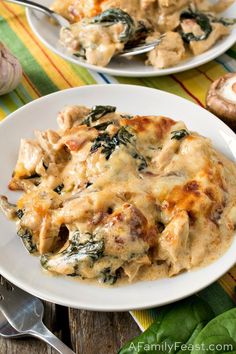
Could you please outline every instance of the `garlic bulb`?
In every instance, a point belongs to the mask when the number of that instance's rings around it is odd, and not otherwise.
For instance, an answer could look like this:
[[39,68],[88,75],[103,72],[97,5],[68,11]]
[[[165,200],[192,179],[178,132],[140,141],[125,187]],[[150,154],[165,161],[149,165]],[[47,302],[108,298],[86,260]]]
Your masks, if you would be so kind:
[[20,63],[16,57],[0,42],[0,95],[2,95],[10,92],[16,88],[20,81],[22,77],[22,68]]

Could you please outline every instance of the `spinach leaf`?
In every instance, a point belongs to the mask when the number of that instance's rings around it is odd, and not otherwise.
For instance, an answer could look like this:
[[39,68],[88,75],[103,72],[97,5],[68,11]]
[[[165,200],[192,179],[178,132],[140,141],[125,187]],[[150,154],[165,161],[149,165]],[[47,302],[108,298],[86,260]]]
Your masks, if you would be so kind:
[[48,169],[48,164],[45,163],[45,161],[43,161],[43,166],[47,172]]
[[85,49],[81,47],[80,50],[72,54],[78,58],[82,58],[82,59],[86,60],[86,53]]
[[156,223],[157,228],[160,234],[161,233],[164,231],[165,227],[164,223],[161,222],[157,220]]
[[194,342],[194,348],[190,354],[204,354],[210,352],[213,354],[222,354],[227,352],[236,353],[236,308],[234,308],[222,314],[221,314],[210,321],[202,330],[198,335]]
[[220,23],[224,25],[225,26],[231,26],[235,24],[236,24],[236,18],[229,18],[219,17],[219,18],[209,15],[209,16],[211,19],[212,23]]
[[[189,298],[172,305],[165,306],[160,309],[158,318],[147,330],[124,346],[119,352],[119,354],[171,354],[178,353],[182,345],[187,343],[191,344],[195,339],[205,325],[214,317],[214,313],[206,302],[196,296],[193,296]],[[188,350],[183,351],[187,354],[191,351]]]
[[51,254],[46,254],[41,257],[41,264],[44,268],[48,270],[57,272],[58,264],[63,265],[70,265],[73,270],[72,274],[66,274],[68,275],[75,274],[73,273],[79,274],[79,264],[86,256],[93,262],[97,260],[103,256],[104,249],[105,245],[103,240],[95,241],[93,235],[89,235],[91,238],[84,243],[80,243],[80,232],[78,231],[74,233],[74,234],[70,242],[68,247],[60,253],[55,255]]
[[189,135],[189,133],[184,129],[182,129],[177,131],[173,131],[171,132],[172,136],[171,139],[181,140],[183,138]]
[[112,273],[112,271],[110,267],[109,267],[107,268],[106,268],[101,272],[100,281],[103,283],[111,285],[115,284],[117,280],[120,275],[119,269],[118,271],[117,269],[115,273]]
[[98,135],[95,140],[94,140],[90,150],[91,153],[93,153],[98,150],[101,146],[108,145],[109,145],[109,144],[111,140],[111,139],[108,133],[103,133],[99,135]]
[[140,154],[138,152],[133,142],[132,143],[132,138],[135,136],[129,132],[125,127],[121,127],[116,134],[114,134],[111,138],[108,133],[105,132],[99,135],[98,136],[94,141],[92,146],[90,150],[92,153],[98,150],[98,148],[102,147],[101,154],[102,152],[105,156],[106,160],[108,160],[117,147],[121,145],[127,146],[129,144],[131,149],[130,154],[131,152],[132,157],[140,161],[138,168],[139,172],[140,171],[147,167],[147,163],[145,158]]
[[78,239],[78,233],[75,233],[70,242],[70,243],[69,247],[65,250],[64,249],[63,253],[68,255],[69,256],[75,254],[77,254],[81,256],[88,256],[93,259],[96,260],[100,258],[103,253],[104,249],[104,241],[94,241],[92,238],[85,243],[80,243]]
[[17,217],[20,219],[22,219],[22,218],[24,215],[24,213],[22,209],[18,209],[16,212]]
[[196,21],[196,22],[200,27],[204,33],[202,35],[198,36],[194,35],[195,34],[191,32],[187,33],[180,31],[182,38],[186,43],[190,43],[192,41],[200,41],[205,40],[208,38],[212,31],[211,21],[207,15],[197,11],[195,11],[191,8],[188,9],[188,10],[181,13],[180,18],[180,22],[181,22],[187,19],[191,19]]
[[108,133],[104,133],[99,135],[94,141],[90,151],[93,153],[94,152],[98,150],[98,148],[102,147],[101,153],[103,153],[104,154],[106,159],[108,160],[116,148],[118,146],[122,144],[126,146],[127,144],[131,142],[131,140],[130,139],[134,136],[125,129],[127,128],[121,127],[116,134],[114,134],[111,138]]
[[21,237],[23,243],[29,253],[33,253],[36,252],[37,248],[35,244],[33,242],[32,237],[32,233],[27,229],[20,228],[17,232],[18,236]]
[[93,24],[101,24],[105,26],[110,26],[116,23],[121,23],[125,25],[125,27],[124,31],[120,34],[119,38],[120,42],[126,42],[132,37],[134,33],[134,29],[135,25],[133,20],[129,14],[122,10],[118,8],[111,8],[94,17],[91,22]]
[[112,113],[116,111],[116,107],[112,106],[106,106],[98,105],[93,107],[92,107],[91,111],[88,115],[81,123],[82,124],[86,124],[87,126],[91,126],[92,122],[94,122],[98,120],[104,116],[109,113]]
[[133,158],[134,158],[140,161],[138,168],[139,171],[141,171],[146,168],[147,168],[148,165],[146,159],[135,150],[132,154]]
[[127,128],[121,127],[117,133],[116,136],[115,140],[116,138],[118,142],[124,145],[128,145],[126,144],[131,143],[131,138],[133,138],[133,134],[132,134],[126,129]]
[[99,131],[107,130],[105,129],[110,125],[114,123],[112,121],[108,121],[94,126],[92,127]]
[[64,186],[63,182],[62,184],[58,185],[54,190],[56,193],[61,194],[62,191],[64,187]]
[[134,136],[133,134],[129,132],[126,128],[122,127],[121,127],[117,133],[115,139],[117,139],[118,142],[124,145],[131,144],[131,140]]
[[134,117],[132,115],[128,114],[120,114],[121,117],[127,119],[131,119]]
[[137,25],[135,29],[132,37],[125,45],[125,49],[133,48],[141,44],[145,44],[145,40],[149,33],[152,31],[150,27],[146,27],[148,26],[142,21],[138,21]]

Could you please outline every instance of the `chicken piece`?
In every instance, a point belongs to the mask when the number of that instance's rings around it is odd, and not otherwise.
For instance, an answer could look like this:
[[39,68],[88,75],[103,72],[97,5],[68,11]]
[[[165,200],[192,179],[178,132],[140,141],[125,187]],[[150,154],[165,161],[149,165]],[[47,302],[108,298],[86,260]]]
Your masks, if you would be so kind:
[[160,11],[165,14],[169,14],[175,12],[180,9],[187,5],[191,1],[187,0],[159,0],[158,3],[159,3]]
[[38,142],[31,140],[22,139],[21,141],[18,159],[17,162],[14,172],[14,178],[20,178],[29,177],[37,173],[37,168],[42,162],[45,155],[41,147]]
[[[17,208],[23,210],[23,214],[19,222],[19,229],[24,230],[28,230],[31,234],[38,249],[40,253],[46,252],[51,250],[55,244],[59,231],[61,224],[58,220],[52,220],[51,214],[53,209],[56,209],[60,206],[61,202],[60,196],[55,192],[46,188],[39,190],[31,191],[31,193],[27,193],[22,196],[18,201]],[[31,201],[34,200],[34,203]]]
[[156,166],[156,170],[155,172],[159,171],[163,171],[168,164],[170,163],[178,149],[180,144],[180,141],[176,140],[170,140],[164,147],[162,150],[152,161]]
[[55,162],[57,157],[56,145],[60,137],[56,132],[49,130],[44,132],[39,131],[35,131],[35,135],[42,149],[46,154],[49,160],[53,162]]
[[162,33],[175,30],[179,25],[180,23],[180,12],[182,11],[178,11],[171,14],[162,14],[161,12],[160,16],[158,16],[157,20],[158,30]]
[[200,54],[206,51],[212,47],[219,39],[228,34],[229,34],[229,29],[222,24],[220,23],[216,23],[212,24],[212,31],[208,37],[208,38],[204,40],[194,41],[190,41],[189,45],[191,50],[195,56]]
[[174,0],[159,0],[159,6],[161,7],[165,7],[178,6],[178,1]]
[[62,0],[55,0],[51,8],[56,12],[68,19],[71,23],[75,23],[79,21],[84,18],[90,18],[97,15],[106,10],[112,8],[118,8],[123,10],[129,13],[130,15],[135,16],[139,14],[141,9],[145,9],[149,8],[152,4],[157,2],[157,0],[134,0],[130,1],[124,0]]
[[82,126],[74,127],[72,128],[65,132],[65,133],[58,143],[58,144],[57,148],[60,149],[64,144],[68,148],[70,152],[77,152],[82,149],[82,148],[87,142],[92,141],[97,137],[97,133],[96,129],[90,128],[89,128],[85,125],[80,125]]
[[36,177],[20,179],[13,178],[10,182],[8,186],[10,190],[15,191],[22,191],[29,192],[35,189],[37,185],[41,182],[41,178],[37,176]]
[[233,230],[236,228],[236,205],[235,205],[231,207],[229,211],[227,216],[228,222],[228,227]]
[[10,219],[14,219],[16,218],[16,214],[17,208],[15,204],[13,204],[9,203],[7,198],[4,196],[0,196],[0,208],[9,220]]
[[[170,164],[171,161],[178,150],[182,141],[182,139],[178,140],[179,139],[173,139],[173,137],[171,133],[170,132],[168,139],[165,143],[164,146],[160,152],[153,158],[152,162],[155,167],[155,173],[159,172],[164,171],[165,167]],[[172,132],[185,130],[186,127],[184,123],[180,121],[171,128]]]
[[59,114],[57,118],[57,122],[60,128],[64,131],[80,124],[85,117],[90,113],[90,109],[84,106],[66,106]]
[[178,273],[182,270],[190,269],[190,260],[188,243],[189,229],[189,218],[187,212],[183,210],[178,212],[172,219],[166,227],[162,233],[159,239],[159,245],[157,258],[161,260],[165,260],[170,266],[169,275],[173,275]]
[[124,204],[122,208],[116,211],[108,217],[106,222],[104,226],[97,230],[98,234],[102,234],[105,240],[105,252],[111,256],[115,257],[119,257],[126,261],[131,260],[131,258],[138,258],[142,255],[146,253],[149,248],[148,231],[147,219],[144,216],[139,209],[132,205]]
[[63,1],[59,0],[55,0],[52,5],[51,8],[52,10],[66,18],[70,21],[72,22],[76,20],[78,17],[80,20],[80,14],[79,11],[76,17],[76,13],[74,10],[72,11],[77,0],[65,0]]
[[195,20],[196,19],[184,19],[181,23],[181,27],[184,33],[193,33],[194,36],[199,37],[204,35],[204,31],[202,30],[200,26]]
[[[185,52],[183,41],[179,33],[169,31],[171,32],[166,33],[165,37],[164,37],[159,45],[153,50],[148,53],[148,58],[147,63],[152,65],[158,68],[164,68],[173,66],[179,63],[183,59]],[[148,37],[147,42],[151,42],[160,36],[153,35]]]
[[43,217],[40,229],[38,244],[38,250],[40,254],[48,253],[49,252],[53,250],[58,238],[59,231],[60,227],[60,225],[56,224],[54,224],[51,216],[49,212]]
[[130,282],[132,282],[138,273],[141,267],[145,265],[149,266],[151,265],[151,261],[149,257],[146,255],[144,255],[134,261],[128,263],[122,267],[124,271],[124,272],[128,277]]
[[151,6],[157,2],[157,0],[143,0],[139,1],[141,2],[141,9],[145,10],[149,8]]
[[[56,209],[60,207],[61,201],[59,194],[49,188],[37,188],[37,190],[30,192],[32,193],[24,193],[18,201],[18,207],[21,209],[27,209],[28,211],[35,210],[37,211],[39,215],[43,216],[46,215],[47,211],[50,209]],[[34,200],[34,202],[32,205],[32,200]]]
[[116,52],[122,51],[124,47],[124,43],[121,42],[119,37],[124,30],[124,24],[120,23],[120,22],[110,26],[102,26],[99,24],[90,24],[89,21],[85,22],[85,19],[83,22],[79,22],[73,25],[69,29],[64,27],[61,31],[60,37],[62,42],[72,53],[79,53],[76,55],[83,57],[89,64],[101,66],[106,66],[110,61]]
[[52,10],[53,10],[69,20],[72,23],[78,22],[80,20],[85,17],[91,17],[96,15],[101,11],[100,6],[100,0],[55,0],[52,6],[51,5]]
[[[37,139],[45,154],[44,164],[43,165],[43,169],[41,168],[38,173],[43,176],[47,175],[49,171],[51,165],[53,166],[57,165],[57,172],[58,170],[60,165],[63,163],[67,162],[70,158],[70,154],[65,147],[63,140],[64,139],[60,137],[60,135],[53,131],[49,130],[44,132],[39,131],[35,131],[35,135]],[[52,172],[51,170],[50,173]]]

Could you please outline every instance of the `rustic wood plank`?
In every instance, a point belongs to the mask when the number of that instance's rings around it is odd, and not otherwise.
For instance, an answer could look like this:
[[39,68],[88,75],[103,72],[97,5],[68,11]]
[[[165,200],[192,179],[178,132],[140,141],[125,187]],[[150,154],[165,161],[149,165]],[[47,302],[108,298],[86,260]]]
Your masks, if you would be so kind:
[[140,333],[138,327],[128,312],[120,313],[106,313],[86,311],[70,309],[69,314],[71,333],[71,338],[73,347],[77,354],[116,354],[121,346],[130,339]]

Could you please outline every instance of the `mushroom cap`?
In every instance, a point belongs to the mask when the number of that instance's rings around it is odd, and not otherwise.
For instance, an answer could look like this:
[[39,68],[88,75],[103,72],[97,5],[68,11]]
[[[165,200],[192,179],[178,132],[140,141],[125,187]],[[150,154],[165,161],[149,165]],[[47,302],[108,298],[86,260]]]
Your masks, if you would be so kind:
[[216,115],[221,119],[233,129],[236,130],[236,73],[228,73],[213,82],[207,94],[206,101],[206,105],[207,109]]

